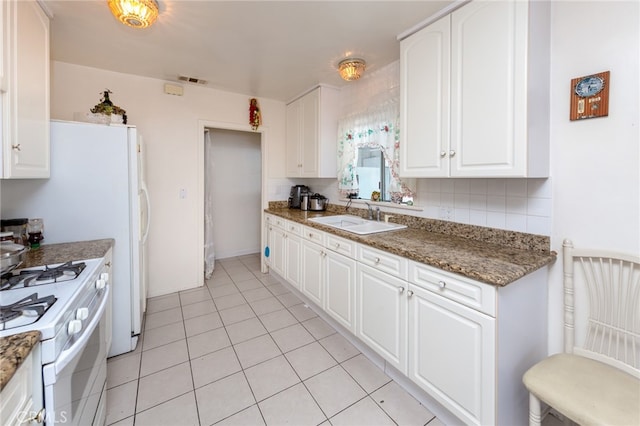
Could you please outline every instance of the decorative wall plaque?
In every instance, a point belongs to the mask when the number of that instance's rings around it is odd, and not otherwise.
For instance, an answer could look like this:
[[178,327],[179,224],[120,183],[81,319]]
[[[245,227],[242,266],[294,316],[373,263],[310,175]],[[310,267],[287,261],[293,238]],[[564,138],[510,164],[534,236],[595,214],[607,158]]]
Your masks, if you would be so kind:
[[600,73],[571,79],[571,99],[570,120],[576,120],[608,116],[609,96],[609,81],[610,71]]

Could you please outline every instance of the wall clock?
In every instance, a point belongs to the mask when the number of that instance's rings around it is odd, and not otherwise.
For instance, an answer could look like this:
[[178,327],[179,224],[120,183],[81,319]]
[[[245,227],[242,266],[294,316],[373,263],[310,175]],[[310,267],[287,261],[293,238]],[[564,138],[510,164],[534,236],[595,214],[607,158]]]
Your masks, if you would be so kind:
[[576,120],[608,116],[609,92],[609,77],[610,71],[600,73],[571,79],[571,97],[570,120]]

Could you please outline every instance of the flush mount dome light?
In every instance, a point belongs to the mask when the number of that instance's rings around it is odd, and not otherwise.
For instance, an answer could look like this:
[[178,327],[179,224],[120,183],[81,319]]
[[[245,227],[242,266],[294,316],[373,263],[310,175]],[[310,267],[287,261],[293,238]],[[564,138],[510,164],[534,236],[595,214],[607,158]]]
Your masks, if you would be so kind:
[[365,69],[365,61],[361,59],[355,58],[349,58],[340,62],[338,66],[340,75],[343,79],[349,81],[353,81],[359,79],[363,73]]
[[158,6],[155,0],[108,0],[108,4],[113,15],[121,22],[133,28],[147,28],[155,22],[158,16]]

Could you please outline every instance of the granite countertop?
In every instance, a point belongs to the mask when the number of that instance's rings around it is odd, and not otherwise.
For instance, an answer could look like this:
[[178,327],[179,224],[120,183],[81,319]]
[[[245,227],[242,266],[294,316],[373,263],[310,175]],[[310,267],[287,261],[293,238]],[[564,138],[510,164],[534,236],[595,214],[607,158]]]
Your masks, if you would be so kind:
[[42,244],[39,249],[31,250],[27,253],[23,262],[18,268],[26,268],[59,263],[63,263],[69,261],[78,261],[103,257],[114,244],[114,239],[102,239],[98,240],[84,241],[53,244]]
[[[351,240],[447,271],[482,282],[498,286],[503,286],[513,282],[526,275],[555,261],[556,254],[549,251],[549,238],[522,233],[513,232],[413,217],[394,215],[394,221],[407,224],[409,228],[376,234],[358,235],[312,222],[307,219],[329,215],[345,214],[343,211],[312,212],[271,206],[266,212]],[[361,209],[355,209],[346,213],[359,215]]]
[[0,338],[0,392],[4,389],[5,385],[9,382],[17,370],[30,353],[35,346],[40,340],[40,331],[31,331],[13,335],[6,337]]

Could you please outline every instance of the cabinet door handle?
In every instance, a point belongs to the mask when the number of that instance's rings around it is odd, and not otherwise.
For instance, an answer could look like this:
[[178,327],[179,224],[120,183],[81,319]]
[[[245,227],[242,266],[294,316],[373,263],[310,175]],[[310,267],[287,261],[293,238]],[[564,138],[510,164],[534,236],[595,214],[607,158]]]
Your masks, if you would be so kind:
[[449,153],[450,157],[454,157],[456,153],[456,151],[455,150],[451,150]]
[[21,144],[16,144],[18,145],[12,145],[12,149],[17,151],[21,151]]
[[326,252],[322,251],[321,253],[321,257],[326,257],[327,256]]
[[440,156],[444,158],[446,155],[446,151],[441,151],[440,154]]
[[398,287],[398,290],[401,295],[404,291],[406,289],[403,287]]
[[409,290],[408,289],[407,294],[409,298],[413,296],[412,295],[415,293],[411,290]]
[[440,289],[444,289],[446,286],[446,282],[442,281],[439,281],[438,284],[440,288]]

